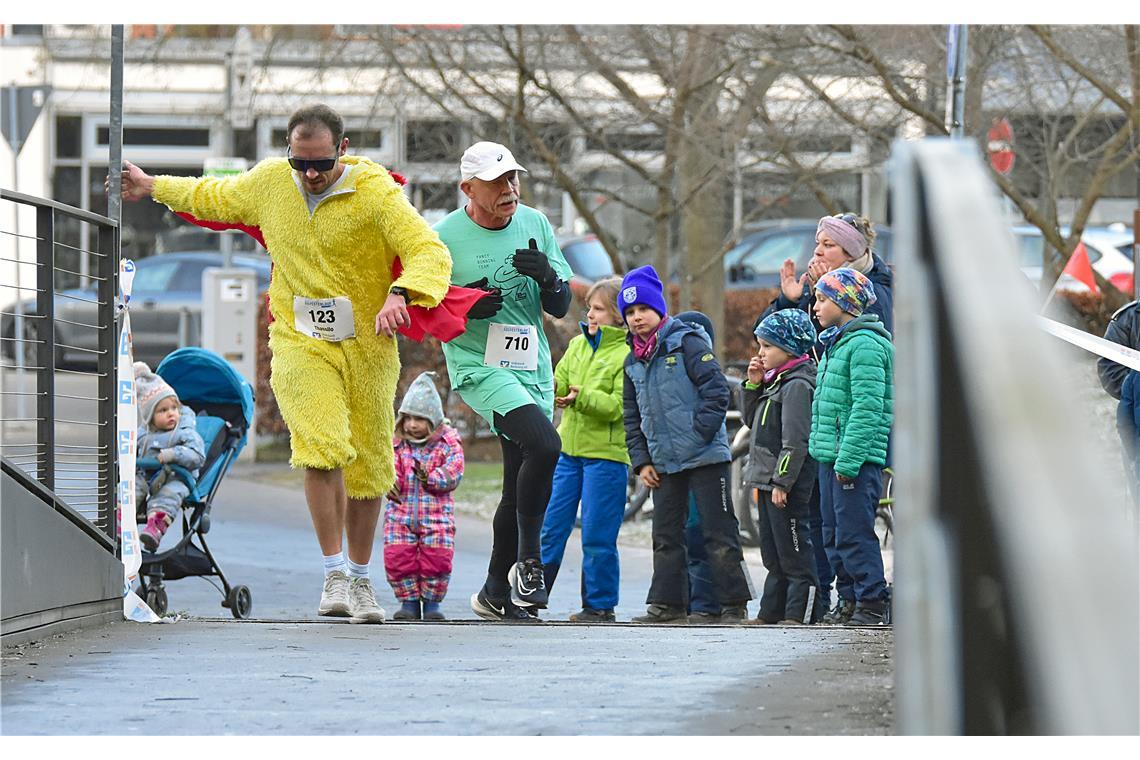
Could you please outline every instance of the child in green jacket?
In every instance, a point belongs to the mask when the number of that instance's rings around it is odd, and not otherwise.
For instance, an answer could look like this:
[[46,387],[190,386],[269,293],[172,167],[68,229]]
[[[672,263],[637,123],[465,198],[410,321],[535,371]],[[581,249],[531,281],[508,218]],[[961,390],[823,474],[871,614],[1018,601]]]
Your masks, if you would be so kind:
[[819,338],[825,349],[818,368],[808,452],[819,464],[820,501],[825,549],[837,579],[838,606],[823,619],[829,624],[870,625],[889,623],[888,594],[879,542],[874,530],[875,512],[882,488],[882,468],[886,461],[888,437],[893,415],[893,348],[891,337],[877,316],[863,313],[876,299],[872,282],[858,271],[844,267],[823,275],[815,286],[817,299],[813,309],[823,330]]
[[629,349],[616,301],[622,280],[615,277],[596,282],[586,294],[587,321],[580,324],[583,334],[573,338],[555,369],[555,404],[563,410],[558,432],[563,443],[541,532],[541,547],[547,591],[551,591],[581,502],[583,564],[581,590],[582,610],[568,618],[573,622],[614,622],[619,582],[619,560],[616,542],[624,513],[630,460],[626,446],[623,419],[623,365]]

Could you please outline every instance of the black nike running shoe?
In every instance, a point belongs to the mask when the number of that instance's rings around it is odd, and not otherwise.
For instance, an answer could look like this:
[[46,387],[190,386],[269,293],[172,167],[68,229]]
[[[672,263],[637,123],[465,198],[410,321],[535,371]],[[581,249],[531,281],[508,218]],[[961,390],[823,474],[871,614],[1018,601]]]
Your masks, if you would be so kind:
[[548,603],[548,594],[545,586],[543,566],[540,560],[536,558],[529,558],[512,566],[508,574],[508,580],[511,586],[511,601],[516,605],[523,607],[529,607],[546,608]]

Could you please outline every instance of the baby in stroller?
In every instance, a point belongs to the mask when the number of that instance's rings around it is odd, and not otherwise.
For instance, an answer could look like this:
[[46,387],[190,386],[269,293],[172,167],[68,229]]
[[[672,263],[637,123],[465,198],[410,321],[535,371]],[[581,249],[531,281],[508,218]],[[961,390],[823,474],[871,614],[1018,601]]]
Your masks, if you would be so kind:
[[[193,410],[182,404],[173,388],[144,362],[135,362],[134,367],[138,399],[139,421],[137,459],[152,458],[165,465],[176,464],[186,469],[196,478],[205,460],[205,444],[196,429],[196,416]],[[147,551],[155,552],[167,530],[190,493],[188,486],[172,474],[168,467],[155,471],[136,470],[136,510],[141,512],[145,503],[146,524],[140,533],[140,542]]]
[[[252,597],[248,586],[231,586],[208,546],[205,535],[210,531],[212,503],[229,468],[243,449],[253,423],[254,403],[252,388],[221,355],[198,347],[183,347],[169,354],[152,374],[145,365],[136,366],[140,424],[137,468],[143,475],[139,492],[147,507],[147,525],[139,535],[144,549],[139,573],[140,595],[157,615],[165,615],[168,603],[164,582],[192,576],[221,579],[224,606],[239,620],[250,616]],[[182,517],[182,535],[166,538],[164,550],[156,550],[173,517]],[[168,417],[176,410],[177,422],[172,423]],[[175,409],[164,409],[164,401]]]

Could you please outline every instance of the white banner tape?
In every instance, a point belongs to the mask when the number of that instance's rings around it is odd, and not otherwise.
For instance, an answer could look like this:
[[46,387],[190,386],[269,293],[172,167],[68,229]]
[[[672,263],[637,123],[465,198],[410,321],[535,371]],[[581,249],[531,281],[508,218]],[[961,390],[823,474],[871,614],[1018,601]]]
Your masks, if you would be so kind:
[[1119,364],[1140,372],[1140,352],[1130,348],[1047,318],[1038,316],[1042,329],[1058,338]]
[[119,478],[116,491],[120,546],[124,571],[123,612],[126,619],[138,622],[162,622],[159,618],[132,589],[142,563],[135,509],[135,477],[137,438],[137,403],[134,372],[130,317],[127,307],[135,268],[132,260],[121,260],[120,265],[120,298],[119,307],[123,315],[123,323],[117,350],[117,446]]

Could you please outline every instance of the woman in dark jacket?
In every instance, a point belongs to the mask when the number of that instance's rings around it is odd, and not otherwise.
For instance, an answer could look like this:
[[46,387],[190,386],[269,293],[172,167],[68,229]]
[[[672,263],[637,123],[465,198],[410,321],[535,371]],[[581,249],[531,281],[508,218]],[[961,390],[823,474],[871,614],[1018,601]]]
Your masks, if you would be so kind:
[[799,308],[811,317],[818,336],[821,327],[816,323],[812,308],[814,304],[814,285],[823,274],[841,267],[850,267],[867,276],[875,286],[876,302],[867,312],[878,316],[888,331],[893,333],[893,275],[889,267],[873,250],[875,235],[872,223],[868,218],[849,213],[822,217],[817,228],[815,250],[805,273],[797,278],[794,262],[790,259],[785,260],[780,270],[781,288],[777,297],[756,321],[754,328],[758,327],[763,318],[776,311],[788,308]]

